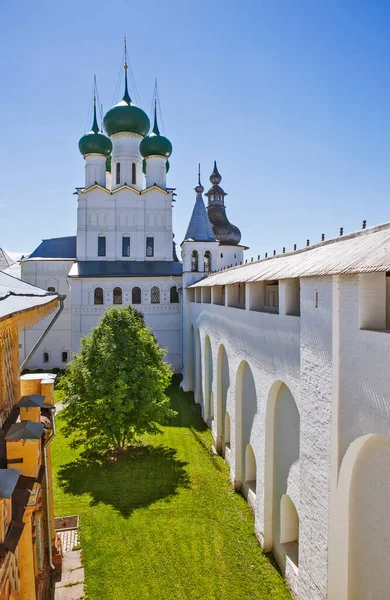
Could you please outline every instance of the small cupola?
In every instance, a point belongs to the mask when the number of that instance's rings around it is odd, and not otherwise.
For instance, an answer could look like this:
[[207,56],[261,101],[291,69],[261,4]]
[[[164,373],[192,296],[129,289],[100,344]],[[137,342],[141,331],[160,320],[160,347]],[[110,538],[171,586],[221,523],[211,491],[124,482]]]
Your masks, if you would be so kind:
[[168,159],[172,153],[172,144],[168,139],[160,134],[157,119],[157,101],[155,98],[154,105],[154,124],[152,132],[146,137],[142,141],[140,145],[140,151],[143,157],[146,159],[152,156],[159,156]]
[[84,157],[89,154],[97,154],[109,157],[112,150],[112,144],[109,138],[99,131],[96,112],[96,95],[94,95],[94,110],[93,123],[91,131],[80,138],[79,143],[79,148],[80,152]]

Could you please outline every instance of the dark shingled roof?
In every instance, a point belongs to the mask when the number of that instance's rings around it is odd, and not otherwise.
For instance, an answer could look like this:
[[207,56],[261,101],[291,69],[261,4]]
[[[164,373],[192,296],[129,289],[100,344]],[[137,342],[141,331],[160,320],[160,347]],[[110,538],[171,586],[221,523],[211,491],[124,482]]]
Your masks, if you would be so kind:
[[23,396],[17,404],[18,408],[24,407],[22,408],[39,407],[43,407],[45,397],[41,395],[33,394],[29,395]]
[[5,437],[6,440],[14,441],[21,440],[33,440],[40,439],[44,430],[44,426],[40,423],[29,421],[23,421],[23,422],[12,424],[8,432]]
[[11,523],[4,541],[4,545],[6,549],[14,553],[16,549],[25,526],[24,522],[16,521],[12,521]]
[[46,239],[42,240],[41,244],[29,256],[29,258],[53,258],[72,259],[76,259],[76,236],[70,236],[66,237]]
[[7,499],[11,498],[13,492],[15,488],[21,471],[16,469],[10,468],[12,469],[0,469],[0,498],[7,498]]
[[68,277],[154,277],[175,276],[182,275],[183,264],[175,261],[78,261],[72,267]]

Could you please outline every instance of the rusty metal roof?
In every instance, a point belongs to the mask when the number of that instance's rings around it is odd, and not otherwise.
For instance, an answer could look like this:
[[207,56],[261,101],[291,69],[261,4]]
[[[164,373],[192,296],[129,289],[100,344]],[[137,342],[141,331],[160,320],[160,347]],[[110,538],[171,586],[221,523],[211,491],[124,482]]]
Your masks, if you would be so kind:
[[271,257],[214,273],[190,287],[205,287],[238,283],[285,279],[306,277],[390,271],[390,222],[381,225],[322,242],[316,245],[293,252]]

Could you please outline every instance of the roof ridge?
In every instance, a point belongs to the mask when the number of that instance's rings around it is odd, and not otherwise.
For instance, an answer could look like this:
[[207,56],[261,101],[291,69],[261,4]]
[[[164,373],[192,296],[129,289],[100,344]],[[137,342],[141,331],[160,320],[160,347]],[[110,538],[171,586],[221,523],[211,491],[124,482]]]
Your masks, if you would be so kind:
[[225,268],[215,272],[218,273],[224,270],[232,270],[241,269],[248,266],[276,259],[293,256],[307,252],[323,246],[330,245],[350,239],[352,239],[375,233],[386,229],[390,229],[390,222],[385,222],[385,223],[377,225],[364,229],[355,231],[348,234],[339,235],[302,248],[279,254],[268,256],[260,259],[254,260],[237,265]]

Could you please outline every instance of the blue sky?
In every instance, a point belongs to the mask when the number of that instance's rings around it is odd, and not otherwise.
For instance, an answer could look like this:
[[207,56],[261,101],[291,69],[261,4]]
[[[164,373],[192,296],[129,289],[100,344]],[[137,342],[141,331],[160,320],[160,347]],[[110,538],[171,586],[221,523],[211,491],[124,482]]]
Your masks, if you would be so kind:
[[10,251],[31,252],[43,238],[75,234],[76,226],[76,202],[74,188],[83,184],[84,162],[76,146],[84,130],[89,107],[93,74],[97,75],[100,98],[106,111],[112,104],[121,60],[123,34],[127,34],[129,53],[143,108],[149,113],[154,81],[157,76],[166,133],[174,145],[167,185],[178,188],[173,222],[177,241],[181,243],[194,203],[198,161],[206,190],[215,158],[223,178],[228,216],[242,230],[242,242],[251,247],[248,257],[276,249],[318,241],[322,232],[332,238],[343,225],[345,233],[360,228],[364,218],[369,226],[390,220],[390,95],[389,72],[390,46],[390,2],[378,0],[307,0],[207,1],[187,2],[173,0],[141,2],[88,0],[60,2],[24,0],[0,4],[1,139],[0,154],[4,180],[0,190],[0,246]]

